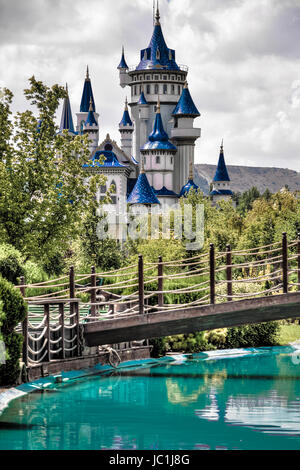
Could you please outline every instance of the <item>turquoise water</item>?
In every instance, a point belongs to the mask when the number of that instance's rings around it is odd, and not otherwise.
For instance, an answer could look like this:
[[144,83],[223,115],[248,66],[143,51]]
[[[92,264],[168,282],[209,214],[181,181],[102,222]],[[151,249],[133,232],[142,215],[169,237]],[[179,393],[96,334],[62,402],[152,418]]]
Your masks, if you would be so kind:
[[0,417],[0,449],[157,449],[161,450],[224,449],[300,449],[300,351],[296,352],[289,347],[264,349],[238,356],[200,356],[177,362],[119,370],[104,376],[93,376],[53,390],[29,394],[13,401]]

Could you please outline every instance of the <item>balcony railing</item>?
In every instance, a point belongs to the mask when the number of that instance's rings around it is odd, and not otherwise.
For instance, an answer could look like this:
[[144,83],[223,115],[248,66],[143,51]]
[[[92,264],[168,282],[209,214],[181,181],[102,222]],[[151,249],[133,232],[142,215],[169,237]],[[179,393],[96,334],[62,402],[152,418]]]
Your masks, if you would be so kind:
[[[180,64],[178,64],[179,69],[184,72],[188,72],[189,69],[188,66]],[[156,70],[157,72],[161,71],[165,71],[169,69],[166,69],[162,66],[161,68],[153,69],[147,69],[143,71],[145,71]],[[133,66],[130,66],[128,70],[130,72],[135,72],[139,64],[137,64]],[[173,71],[171,72],[175,72],[177,71]],[[142,71],[143,70],[139,71],[142,72]],[[139,72],[138,70],[137,72]]]

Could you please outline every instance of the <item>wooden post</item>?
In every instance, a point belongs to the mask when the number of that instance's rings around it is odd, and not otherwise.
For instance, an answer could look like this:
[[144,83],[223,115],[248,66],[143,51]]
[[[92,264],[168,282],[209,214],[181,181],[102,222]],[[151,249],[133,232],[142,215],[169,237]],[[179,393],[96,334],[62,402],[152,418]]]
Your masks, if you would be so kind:
[[284,293],[288,293],[288,249],[287,234],[284,232],[282,235],[282,273],[283,287],[283,291]]
[[231,246],[229,243],[226,247],[226,268],[227,288],[227,301],[232,301],[232,269],[231,264],[232,266],[232,259]]
[[46,335],[47,343],[46,347],[48,352],[46,357],[48,362],[52,361],[51,360],[51,344],[50,339],[51,341],[50,322],[50,306],[49,304],[45,304],[44,307],[44,314],[46,317]]
[[[160,256],[158,260],[158,291],[161,292],[163,291],[163,270],[162,257]],[[159,293],[158,296],[158,306],[161,307],[164,305],[164,295],[163,293]]]
[[[69,278],[69,291],[70,299],[74,299],[75,297],[75,278],[74,267],[72,266],[70,267]],[[71,300],[70,305],[70,315],[71,317],[74,313],[74,311],[75,311],[73,302]],[[75,322],[75,320],[73,316],[70,321],[70,324],[74,324]]]
[[[90,295],[91,304],[95,304],[96,302],[96,273],[95,266],[92,266],[91,271],[91,297]],[[95,305],[91,305],[91,316],[94,317],[96,316],[96,307]]]
[[64,332],[65,326],[64,309],[64,305],[62,302],[59,306],[60,321],[59,321],[61,328],[61,348],[62,346],[61,357],[63,359],[65,359],[65,330]]
[[300,291],[300,231],[298,234],[297,251],[298,257],[297,264],[298,274],[297,278],[298,286],[298,291]]
[[[23,351],[22,355],[25,366],[28,366],[28,312],[22,324],[23,342]],[[20,287],[20,291],[22,296],[25,297],[26,293],[25,287]],[[20,285],[23,286],[25,285],[25,278],[23,275],[20,279]]]
[[140,314],[144,314],[144,281],[143,262],[143,256],[141,255],[139,255],[138,268],[138,274],[139,294],[139,312]]
[[211,304],[215,304],[215,249],[214,244],[210,244],[210,302]]
[[80,321],[79,306],[79,302],[76,302],[75,306],[76,318],[75,316],[76,322],[76,326],[77,344],[77,356],[79,357],[81,354],[80,337]]

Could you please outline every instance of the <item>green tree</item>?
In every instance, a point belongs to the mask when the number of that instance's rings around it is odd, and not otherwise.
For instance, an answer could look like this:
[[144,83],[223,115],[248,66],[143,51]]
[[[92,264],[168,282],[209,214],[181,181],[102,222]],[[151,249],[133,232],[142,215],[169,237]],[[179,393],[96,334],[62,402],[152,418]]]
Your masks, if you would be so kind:
[[66,96],[66,91],[56,84],[50,88],[33,77],[29,80],[30,86],[24,92],[26,98],[37,110],[37,118],[30,109],[17,115],[10,121],[12,96],[11,92],[5,89],[0,101],[0,233],[4,241],[11,244],[22,252],[26,258],[34,257],[45,262],[57,253],[58,247],[63,251],[80,230],[80,223],[84,214],[95,209],[97,203],[95,196],[97,185],[104,183],[104,177],[93,173],[87,174],[83,166],[89,159],[88,137],[80,135],[74,137],[65,132],[59,135],[55,120],[55,115],[60,99]]

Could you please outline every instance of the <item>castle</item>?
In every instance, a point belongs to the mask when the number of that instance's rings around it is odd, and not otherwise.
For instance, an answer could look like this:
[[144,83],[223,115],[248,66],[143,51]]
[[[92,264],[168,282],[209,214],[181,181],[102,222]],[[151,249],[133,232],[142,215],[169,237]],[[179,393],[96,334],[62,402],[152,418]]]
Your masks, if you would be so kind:
[[[100,143],[99,114],[97,113],[88,67],[84,84],[82,97],[75,130],[73,122],[69,97],[65,97],[61,120],[60,131],[66,130],[72,134],[84,133],[89,135],[91,158],[91,162],[85,165],[88,171],[103,173],[107,179],[107,184],[99,189],[98,200],[103,200],[108,187],[114,188],[111,200],[115,210],[119,211],[122,202],[132,205],[160,205],[163,210],[177,202],[179,198],[187,195],[191,189],[199,190],[194,180],[194,157],[195,141],[201,137],[201,129],[194,126],[194,122],[200,115],[189,90],[187,81],[188,67],[177,64],[175,50],[168,48],[164,38],[160,21],[160,12],[157,4],[153,34],[149,46],[140,51],[140,63],[130,69],[127,65],[123,46],[121,60],[118,68],[120,79],[120,87],[130,87],[130,103],[126,99],[124,112],[119,125],[121,140],[120,146],[108,136]],[[230,181],[225,162],[222,142],[218,165],[211,193],[212,201],[231,198]],[[99,161],[105,156],[104,163]]]

